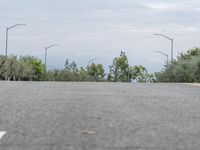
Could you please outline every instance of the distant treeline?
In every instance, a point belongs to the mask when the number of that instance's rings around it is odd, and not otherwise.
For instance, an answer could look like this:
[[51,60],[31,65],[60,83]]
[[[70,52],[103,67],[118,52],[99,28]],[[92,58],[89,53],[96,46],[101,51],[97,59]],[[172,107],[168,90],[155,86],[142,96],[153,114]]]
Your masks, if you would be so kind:
[[149,74],[146,68],[140,65],[138,66],[130,66],[128,63],[128,59],[125,53],[123,52],[117,57],[114,58],[112,63],[109,67],[109,72],[105,74],[105,70],[102,64],[97,64],[93,63],[89,64],[85,67],[78,68],[75,61],[71,62],[67,59],[64,65],[63,69],[59,69],[49,70],[45,71],[45,66],[40,59],[30,56],[23,56],[19,57],[11,55],[6,57],[7,56],[0,55],[0,80],[23,81],[78,81],[111,82],[165,82],[200,82],[200,48],[192,48],[194,49],[189,49],[186,53],[182,53],[178,55],[177,59],[170,62],[166,64],[162,70],[153,74]]
[[149,75],[146,68],[142,66],[130,66],[128,63],[128,59],[124,52],[121,52],[120,56],[114,58],[113,63],[109,67],[109,73],[106,74],[104,68],[102,64],[98,64],[92,63],[85,67],[86,68],[82,67],[78,68],[75,61],[70,62],[67,58],[63,69],[59,69],[49,70],[45,71],[45,66],[40,59],[30,56],[22,56],[19,58],[16,56],[11,55],[6,57],[7,56],[0,55],[0,80],[23,81],[97,81],[102,82],[106,81],[113,82],[130,82],[134,80],[140,82],[151,82],[155,81],[154,75]]

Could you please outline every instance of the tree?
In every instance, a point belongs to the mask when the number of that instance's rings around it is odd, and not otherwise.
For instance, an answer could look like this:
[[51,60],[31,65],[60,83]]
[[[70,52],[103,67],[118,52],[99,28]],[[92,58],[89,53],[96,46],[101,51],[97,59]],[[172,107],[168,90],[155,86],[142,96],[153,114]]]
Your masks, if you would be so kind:
[[70,70],[69,60],[67,59],[66,58],[65,65],[65,69]]
[[130,76],[132,79],[136,79],[137,82],[147,82],[148,81],[149,82],[150,81],[150,77],[146,68],[140,65],[138,66],[136,66],[130,67],[129,71],[130,69]]
[[87,69],[86,71],[83,67],[80,67],[79,72],[80,77],[80,81],[90,81],[90,77],[87,73]]
[[182,53],[176,58],[178,59],[171,62],[161,71],[155,74],[158,82],[200,82],[200,49],[198,48],[192,48],[194,49],[189,49],[186,53]]
[[75,61],[73,61],[70,63],[68,59],[66,59],[65,64],[65,69],[71,71],[78,71],[77,65]]
[[195,48],[197,47],[190,49],[185,53],[180,53],[180,54],[177,58],[178,61],[183,61],[187,60],[192,59],[192,57],[196,56],[200,56],[200,48]]
[[41,60],[31,56],[21,56],[18,60],[17,56],[10,55],[12,56],[0,56],[0,79],[7,80],[42,80],[42,78],[44,67]]
[[12,56],[14,55],[6,57],[5,56],[1,56],[0,59],[0,73],[1,79],[8,80],[16,80],[19,70],[19,64],[17,58],[17,56]]
[[103,80],[105,76],[106,75],[102,64],[98,64],[92,63],[91,65],[87,67],[87,74],[93,77],[94,77],[94,78],[96,81]]
[[1,81],[3,79],[5,79],[5,74],[6,70],[5,65],[6,61],[6,57],[2,55],[0,55],[0,77]]
[[128,82],[130,81],[129,72],[129,66],[127,57],[124,52],[121,52],[120,56],[115,58],[114,59],[112,65],[109,66],[109,69],[108,80],[115,82],[119,81],[124,82]]
[[192,82],[200,82],[200,55],[198,56],[194,56],[190,62],[189,65],[189,69],[190,75],[192,79]]
[[125,52],[121,52],[120,56],[115,58],[114,59],[112,65],[110,66],[109,67],[108,81],[117,82],[131,82],[133,78],[134,79],[138,81],[136,82],[149,82],[153,81],[153,76],[150,76],[146,68],[140,65],[138,66],[130,66],[128,63],[128,59],[126,55],[125,56]]
[[44,65],[43,65],[41,60],[35,57],[31,56],[23,56],[23,57],[21,56],[19,60],[20,64],[20,70],[19,79],[22,80],[33,80],[37,81],[42,80],[42,76],[44,71]]
[[77,71],[77,66],[75,62],[73,60],[70,64],[70,66],[72,70],[73,71]]

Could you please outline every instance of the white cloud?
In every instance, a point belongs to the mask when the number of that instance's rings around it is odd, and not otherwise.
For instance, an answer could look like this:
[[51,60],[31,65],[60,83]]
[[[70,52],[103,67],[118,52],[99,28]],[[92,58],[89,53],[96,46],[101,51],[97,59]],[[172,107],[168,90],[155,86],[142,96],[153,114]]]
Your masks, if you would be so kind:
[[173,9],[179,7],[181,6],[178,4],[163,3],[140,3],[142,4],[148,8],[158,11],[166,11],[170,9]]
[[[168,35],[176,40],[175,49],[184,50],[188,47],[193,47],[196,40],[198,43],[198,34],[200,34],[200,14],[200,0],[150,0],[152,1],[144,0],[100,0],[87,0],[83,1],[79,0],[46,0],[38,1],[28,0],[30,1],[23,0],[12,2],[5,0],[0,0],[0,17],[1,23],[0,34],[2,35],[0,38],[0,50],[2,51],[5,46],[5,27],[18,23],[26,23],[27,27],[19,28],[10,32],[9,39],[10,40],[9,47],[11,49],[28,49],[36,53],[35,49],[39,49],[43,47],[47,44],[56,42],[63,46],[63,50],[60,50],[60,53],[66,53],[66,56],[74,51],[73,56],[81,54],[80,62],[82,62],[90,57],[102,55],[102,62],[111,61],[121,49],[125,49],[130,55],[130,59],[132,59],[134,64],[138,57],[134,54],[141,52],[140,59],[136,63],[140,64],[149,59],[151,55],[155,55],[152,51],[160,47],[164,49],[168,49],[169,43],[163,40],[163,43],[158,43],[159,38],[154,39],[152,35],[154,33],[162,33]],[[151,51],[148,57],[143,52]],[[108,51],[112,56],[107,57]],[[65,60],[60,60],[62,64]],[[150,67],[155,67],[151,63]],[[180,38],[180,44],[177,42]],[[85,56],[90,54],[90,56]]]

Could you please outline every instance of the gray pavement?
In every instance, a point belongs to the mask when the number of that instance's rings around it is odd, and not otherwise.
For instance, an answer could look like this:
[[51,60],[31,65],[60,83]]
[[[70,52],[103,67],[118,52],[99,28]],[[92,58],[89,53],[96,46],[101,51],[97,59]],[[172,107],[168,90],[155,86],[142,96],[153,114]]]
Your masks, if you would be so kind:
[[5,131],[7,132],[0,141],[0,150],[196,150],[200,149],[200,87],[198,86],[179,84],[153,84],[99,83],[41,82],[2,82],[0,84],[0,131]]

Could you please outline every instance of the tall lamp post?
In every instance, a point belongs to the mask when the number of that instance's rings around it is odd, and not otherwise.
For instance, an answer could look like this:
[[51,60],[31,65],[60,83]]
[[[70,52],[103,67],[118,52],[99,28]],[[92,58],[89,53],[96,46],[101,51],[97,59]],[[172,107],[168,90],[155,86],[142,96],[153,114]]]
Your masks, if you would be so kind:
[[52,45],[51,45],[47,47],[45,47],[45,75],[46,77],[46,73],[47,63],[47,50],[52,47],[57,46],[58,46],[58,44],[54,44]]
[[166,56],[167,60],[167,66],[169,62],[168,59],[168,55],[160,51],[155,51],[153,52],[159,53],[165,56]]
[[173,61],[173,54],[174,40],[173,39],[163,34],[154,34],[152,35],[161,36],[171,41],[171,61]]
[[27,25],[25,24],[16,24],[10,27],[7,27],[6,30],[6,44],[5,55],[7,58],[8,45],[8,32],[9,30],[18,26]]
[[98,59],[96,58],[94,58],[88,61],[88,65],[89,67],[90,63]]

